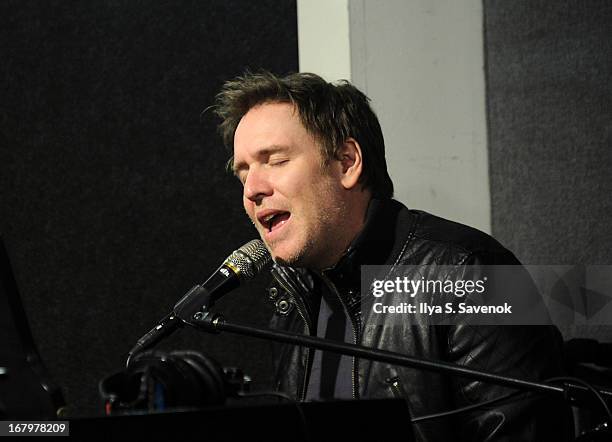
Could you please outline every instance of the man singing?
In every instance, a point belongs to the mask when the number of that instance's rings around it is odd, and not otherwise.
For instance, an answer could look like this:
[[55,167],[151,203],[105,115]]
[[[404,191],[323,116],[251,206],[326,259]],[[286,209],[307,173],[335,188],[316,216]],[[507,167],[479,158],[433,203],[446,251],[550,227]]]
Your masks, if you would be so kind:
[[[226,83],[218,96],[216,110],[222,121],[219,127],[226,146],[233,151],[232,170],[243,186],[243,206],[274,258],[273,284],[268,293],[276,308],[271,324],[279,329],[353,343],[419,357],[446,361],[507,376],[540,381],[561,373],[560,340],[552,327],[468,326],[464,324],[432,326],[415,314],[404,325],[374,325],[372,313],[362,311],[361,274],[362,265],[434,265],[457,266],[520,265],[515,256],[491,237],[472,228],[408,208],[393,199],[393,184],[388,174],[381,128],[366,96],[348,82],[328,83],[315,74],[299,73],[280,78],[267,72],[244,75]],[[407,400],[412,417],[440,412],[496,398],[513,391],[491,384],[287,345],[279,352],[276,388],[300,400],[383,398],[401,397]],[[473,441],[563,440],[569,437],[567,429],[552,425],[553,413],[549,399],[527,395],[472,412],[414,426],[418,441],[468,440]]]

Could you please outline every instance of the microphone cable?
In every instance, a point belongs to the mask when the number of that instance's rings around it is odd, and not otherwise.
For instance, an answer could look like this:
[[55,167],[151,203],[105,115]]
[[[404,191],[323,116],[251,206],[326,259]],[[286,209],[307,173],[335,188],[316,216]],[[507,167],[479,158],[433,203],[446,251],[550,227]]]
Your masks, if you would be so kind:
[[488,400],[447,411],[416,417],[411,419],[411,423],[421,423],[425,421],[441,418],[457,415],[500,402],[504,401],[511,398],[521,396],[521,395],[528,396],[533,393],[529,392],[517,391]]
[[[524,395],[525,397],[536,394],[540,395],[544,393],[516,391],[499,397],[466,406],[443,412],[425,415],[410,419],[412,423],[421,423],[427,421],[456,415],[460,414],[484,407],[516,397]],[[549,383],[560,382],[572,382],[584,386],[598,400],[605,412],[606,417],[612,427],[612,414],[604,398],[593,385],[581,379],[567,376],[560,376],[547,379],[543,382]]]
[[603,408],[609,424],[612,428],[612,413],[608,405],[603,397],[599,391],[591,384],[579,378],[572,377],[568,376],[560,376],[552,378],[546,380],[546,382],[573,382],[579,384],[583,386],[591,392],[600,403]]

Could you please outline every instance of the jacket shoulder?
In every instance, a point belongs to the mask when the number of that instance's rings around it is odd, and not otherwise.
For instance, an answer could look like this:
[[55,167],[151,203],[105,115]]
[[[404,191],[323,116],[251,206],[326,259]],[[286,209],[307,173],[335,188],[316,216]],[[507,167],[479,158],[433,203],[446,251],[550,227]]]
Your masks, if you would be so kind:
[[415,259],[408,259],[410,255],[421,255],[422,259],[421,264],[428,261],[439,264],[471,263],[490,264],[505,264],[509,265],[520,264],[515,255],[491,236],[475,228],[439,217],[423,211],[407,209],[411,218],[415,219],[413,232],[407,246],[402,260],[407,259],[411,262]]

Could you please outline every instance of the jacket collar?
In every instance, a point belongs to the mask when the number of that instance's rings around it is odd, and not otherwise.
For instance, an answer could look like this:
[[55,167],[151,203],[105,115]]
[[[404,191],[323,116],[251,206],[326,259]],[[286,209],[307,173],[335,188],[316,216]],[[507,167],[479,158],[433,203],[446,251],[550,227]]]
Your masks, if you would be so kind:
[[339,288],[358,289],[360,285],[361,274],[360,270],[362,265],[392,265],[400,253],[404,238],[408,233],[405,225],[399,221],[399,215],[402,209],[407,209],[400,203],[391,199],[372,199],[367,209],[364,227],[352,243],[336,265],[321,272]]

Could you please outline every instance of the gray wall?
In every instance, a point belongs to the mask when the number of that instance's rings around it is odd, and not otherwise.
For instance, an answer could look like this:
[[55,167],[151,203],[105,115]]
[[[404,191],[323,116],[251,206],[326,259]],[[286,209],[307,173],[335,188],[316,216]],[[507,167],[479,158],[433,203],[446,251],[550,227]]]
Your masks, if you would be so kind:
[[372,99],[385,136],[389,169],[396,188],[395,196],[409,207],[422,209],[490,232],[489,186],[487,164],[484,69],[481,0],[464,0],[458,1],[350,0],[351,80]]
[[298,0],[298,21],[300,52],[300,70],[321,73],[329,82],[344,78],[350,80],[370,97],[384,132],[389,170],[395,185],[395,197],[410,207],[419,208],[490,232],[490,207],[486,137],[485,94],[481,0],[430,0],[424,1],[400,0]]
[[487,84],[493,232],[528,264],[612,264],[612,62],[612,3],[605,1],[538,1],[525,0],[512,2],[486,1],[486,50],[488,71]]
[[[607,1],[520,1],[485,1],[485,12],[490,168],[493,234],[516,253],[523,262],[531,264],[612,264],[612,81],[612,4]],[[602,329],[571,330],[566,333],[594,335],[612,341],[612,331]]]

